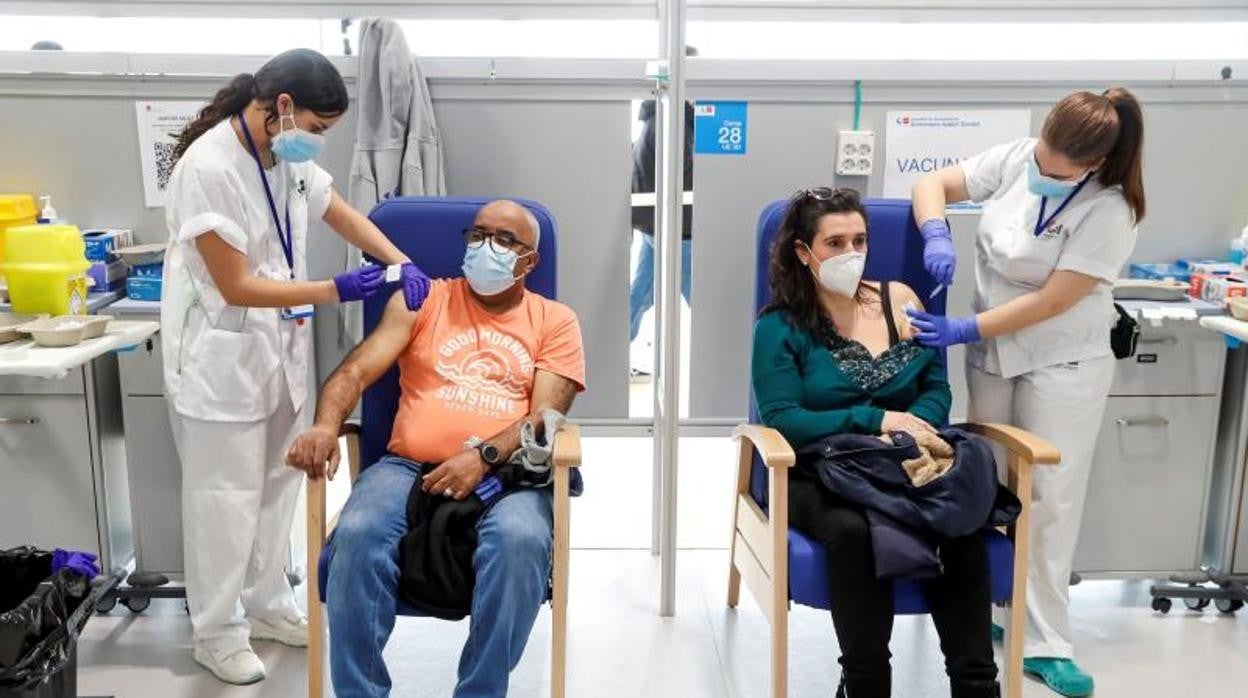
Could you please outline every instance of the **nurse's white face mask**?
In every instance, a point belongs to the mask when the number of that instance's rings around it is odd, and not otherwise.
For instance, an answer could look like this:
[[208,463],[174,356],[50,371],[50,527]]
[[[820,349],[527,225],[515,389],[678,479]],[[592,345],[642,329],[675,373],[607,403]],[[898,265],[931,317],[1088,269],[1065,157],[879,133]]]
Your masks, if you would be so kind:
[[817,257],[809,245],[803,242],[812,258],[812,264],[817,263],[817,269],[812,270],[822,287],[831,292],[852,298],[857,292],[865,267],[866,252],[850,251],[819,261]]

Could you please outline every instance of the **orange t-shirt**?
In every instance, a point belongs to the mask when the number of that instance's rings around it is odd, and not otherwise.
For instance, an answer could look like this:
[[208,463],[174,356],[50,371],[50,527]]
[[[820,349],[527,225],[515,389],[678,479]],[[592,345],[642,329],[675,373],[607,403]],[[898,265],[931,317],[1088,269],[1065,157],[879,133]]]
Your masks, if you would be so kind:
[[488,439],[528,414],[536,368],[573,380],[581,391],[585,387],[585,368],[579,324],[571,308],[526,290],[520,305],[501,314],[490,313],[475,300],[465,278],[449,280],[435,280],[417,318],[410,343],[398,360],[400,375],[400,398],[389,448],[392,453],[419,463],[438,464],[464,449],[464,442],[472,436]]

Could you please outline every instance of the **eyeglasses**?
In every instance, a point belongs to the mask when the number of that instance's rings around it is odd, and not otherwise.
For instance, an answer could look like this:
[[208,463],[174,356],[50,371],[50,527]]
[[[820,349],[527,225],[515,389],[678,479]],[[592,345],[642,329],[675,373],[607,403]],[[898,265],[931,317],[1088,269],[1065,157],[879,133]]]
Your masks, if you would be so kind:
[[479,227],[470,227],[463,231],[464,242],[469,248],[478,249],[488,241],[493,250],[500,253],[510,251],[518,254],[531,251],[532,247],[520,241],[513,232],[505,230],[492,231]]
[[816,187],[803,190],[803,196],[816,200],[831,200],[835,194],[835,190],[829,187]]

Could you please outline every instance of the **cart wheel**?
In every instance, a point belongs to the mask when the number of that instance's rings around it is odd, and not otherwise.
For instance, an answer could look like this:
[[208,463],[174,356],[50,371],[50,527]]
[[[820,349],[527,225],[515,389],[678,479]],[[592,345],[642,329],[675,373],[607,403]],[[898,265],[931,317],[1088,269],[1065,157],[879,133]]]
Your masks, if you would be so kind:
[[1243,601],[1232,599],[1217,599],[1215,602],[1216,607],[1221,613],[1228,614],[1234,614],[1243,607],[1244,603]]
[[109,596],[97,603],[97,613],[101,614],[101,615],[110,613],[115,608],[117,601],[116,596]]
[[146,597],[131,597],[126,599],[122,603],[133,613],[143,613],[150,605],[151,599]]
[[1151,606],[1153,610],[1163,614],[1167,613],[1171,610],[1172,604],[1171,599],[1164,597],[1154,597]]
[[1210,600],[1206,598],[1183,598],[1184,605],[1190,610],[1195,611],[1202,611],[1209,606]]

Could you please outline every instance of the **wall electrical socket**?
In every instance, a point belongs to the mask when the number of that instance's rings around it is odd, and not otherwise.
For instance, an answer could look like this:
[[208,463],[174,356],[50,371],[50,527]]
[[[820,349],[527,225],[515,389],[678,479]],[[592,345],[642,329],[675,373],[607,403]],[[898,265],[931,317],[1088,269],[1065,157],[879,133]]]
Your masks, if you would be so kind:
[[839,143],[836,155],[835,171],[838,175],[857,176],[868,176],[872,173],[875,152],[874,141],[874,131],[850,131],[846,130],[839,133]]

